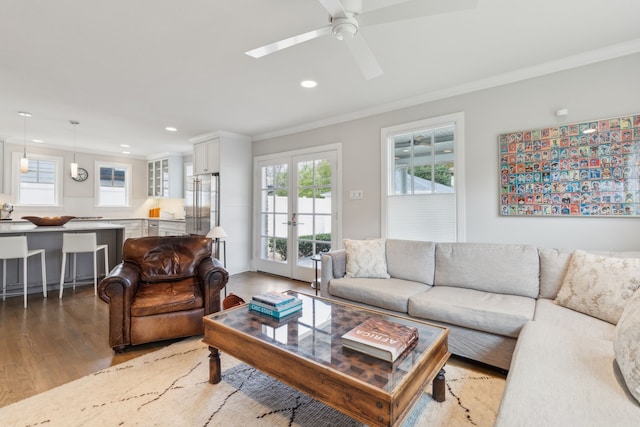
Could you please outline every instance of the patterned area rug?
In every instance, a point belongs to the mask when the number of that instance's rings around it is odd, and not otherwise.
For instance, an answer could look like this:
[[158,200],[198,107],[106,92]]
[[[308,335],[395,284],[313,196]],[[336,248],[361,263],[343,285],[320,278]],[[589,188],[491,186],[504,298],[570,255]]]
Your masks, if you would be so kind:
[[[208,383],[208,348],[200,339],[187,339],[165,348],[96,373],[0,409],[0,424],[15,426],[204,426],[362,426],[358,422],[238,361],[222,353],[223,378],[221,383],[214,385]],[[456,366],[447,366],[447,395],[444,403],[434,402],[426,392],[414,407],[402,426],[492,426],[504,387],[504,378],[482,374]]]

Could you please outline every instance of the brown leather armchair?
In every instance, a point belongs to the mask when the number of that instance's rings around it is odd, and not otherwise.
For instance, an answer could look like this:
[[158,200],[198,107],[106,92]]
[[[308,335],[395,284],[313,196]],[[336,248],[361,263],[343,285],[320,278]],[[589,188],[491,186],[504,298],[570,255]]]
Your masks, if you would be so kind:
[[127,346],[175,338],[203,334],[203,316],[219,311],[221,307],[220,293],[228,281],[228,273],[217,259],[212,258],[211,239],[200,236],[175,236],[159,237],[127,238],[123,248],[123,262],[118,265],[99,283],[99,297],[109,305],[109,344],[117,352],[123,351]]

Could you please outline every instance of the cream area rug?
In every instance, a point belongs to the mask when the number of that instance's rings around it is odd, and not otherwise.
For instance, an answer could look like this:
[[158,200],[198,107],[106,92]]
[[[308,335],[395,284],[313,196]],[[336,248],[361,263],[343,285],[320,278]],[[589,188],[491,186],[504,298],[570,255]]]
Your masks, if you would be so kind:
[[[208,383],[208,347],[199,339],[193,338],[176,343],[157,351],[106,369],[0,409],[0,424],[8,426],[275,426],[362,426],[358,422],[238,361],[226,354],[221,355],[223,373],[221,383],[214,385]],[[456,366],[446,366],[447,388],[446,402],[440,403],[433,401],[430,395],[430,386],[416,404],[402,426],[492,426],[504,387],[504,379],[482,374]]]

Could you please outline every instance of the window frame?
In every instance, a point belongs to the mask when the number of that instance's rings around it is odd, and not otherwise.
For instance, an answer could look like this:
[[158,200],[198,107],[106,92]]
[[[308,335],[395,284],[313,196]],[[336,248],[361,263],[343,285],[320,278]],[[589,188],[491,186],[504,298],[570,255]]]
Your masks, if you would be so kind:
[[[95,207],[104,208],[114,208],[131,207],[132,191],[132,165],[127,163],[111,162],[110,161],[96,160],[94,169],[95,179]],[[124,204],[103,204],[101,198],[101,188],[100,169],[103,167],[124,169],[125,173],[125,200]]]
[[449,124],[454,124],[455,145],[454,150],[455,183],[454,190],[456,209],[456,241],[466,241],[465,194],[465,173],[464,154],[465,138],[464,111],[382,128],[381,132],[381,236],[386,238],[388,234],[387,224],[388,220],[388,197],[428,197],[445,193],[395,195],[393,178],[394,170],[395,150],[394,137],[411,133],[422,131],[426,129],[439,127]]
[[61,207],[63,198],[63,170],[64,158],[57,156],[38,154],[28,154],[29,160],[46,161],[53,161],[55,166],[54,179],[54,188],[53,192],[54,202],[51,204],[46,203],[28,204],[22,203],[21,198],[21,179],[22,173],[19,167],[20,160],[23,156],[23,152],[12,152],[12,176],[12,188],[11,186],[12,198],[16,206],[25,207]]

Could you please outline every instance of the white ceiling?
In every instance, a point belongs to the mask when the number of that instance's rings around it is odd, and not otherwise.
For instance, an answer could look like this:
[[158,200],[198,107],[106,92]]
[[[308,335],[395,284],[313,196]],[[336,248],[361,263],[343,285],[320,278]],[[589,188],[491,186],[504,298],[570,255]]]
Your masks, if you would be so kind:
[[[360,28],[385,73],[380,78],[365,81],[346,47],[331,37],[320,38],[255,60],[243,53],[247,50],[328,24],[327,12],[317,0],[0,0],[0,140],[23,143],[23,122],[17,111],[28,111],[34,116],[29,119],[27,139],[40,138],[46,146],[73,147],[71,120],[77,120],[77,150],[119,154],[123,150],[118,144],[130,144],[131,156],[142,157],[164,152],[191,150],[188,140],[219,129],[253,136],[254,140],[426,101],[440,97],[624,55],[640,52],[640,0],[457,0],[476,5],[471,9]],[[364,0],[364,11],[403,2],[399,0]],[[302,79],[317,79],[319,87],[309,90],[298,86]],[[174,125],[179,131],[171,134],[163,128]],[[441,4],[450,0],[421,0]]]

